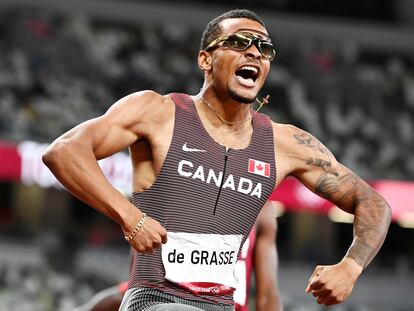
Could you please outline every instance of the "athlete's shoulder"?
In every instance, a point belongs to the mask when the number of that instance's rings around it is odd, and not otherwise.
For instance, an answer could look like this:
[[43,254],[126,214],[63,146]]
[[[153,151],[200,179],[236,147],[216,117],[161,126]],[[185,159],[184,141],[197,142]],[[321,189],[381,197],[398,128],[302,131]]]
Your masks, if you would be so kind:
[[[130,94],[121,99],[120,102],[125,102],[134,105],[145,107],[149,110],[153,110],[153,108],[159,108],[157,107],[168,105],[172,103],[171,97],[168,95],[162,95],[154,91],[150,90],[144,90],[136,92]],[[164,108],[166,107],[161,107]]]
[[321,145],[320,141],[311,134],[304,130],[294,125],[290,124],[284,124],[280,123],[272,122],[273,130],[275,135],[274,136],[275,141],[280,151],[285,151],[290,153],[302,153],[312,149],[312,146],[316,148]]
[[274,123],[273,127],[275,134],[275,146],[277,153],[279,165],[279,168],[286,170],[286,174],[290,174],[292,171],[309,169],[310,167],[324,165],[336,165],[336,161],[334,156],[322,142],[310,133],[293,125],[287,124],[282,124]]
[[288,135],[293,133],[304,132],[304,131],[297,127],[291,124],[288,124],[280,123],[272,121],[272,126],[274,130],[275,131],[279,134],[284,135],[282,134]]
[[265,128],[272,126],[273,121],[271,120],[270,116],[264,113],[252,110],[253,116],[254,114],[255,124],[261,127],[267,127]]
[[156,92],[149,90],[144,91],[134,92],[118,100],[115,104],[110,107],[107,114],[112,115],[117,115],[131,119],[135,122],[143,122],[152,120],[164,122],[166,118],[171,117],[171,111],[173,113],[174,105],[169,95],[162,95]]
[[306,132],[297,127],[291,124],[287,124],[279,123],[272,121],[272,125],[274,134],[275,146],[276,144],[280,150],[281,147],[283,151],[285,149],[291,147],[294,141],[294,137],[298,135],[301,135]]

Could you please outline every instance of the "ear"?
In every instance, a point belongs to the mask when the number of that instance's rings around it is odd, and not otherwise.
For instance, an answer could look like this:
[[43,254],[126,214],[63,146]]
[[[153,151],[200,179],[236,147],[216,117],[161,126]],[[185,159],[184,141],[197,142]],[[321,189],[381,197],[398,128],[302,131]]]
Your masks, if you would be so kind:
[[198,57],[198,62],[199,68],[203,70],[203,71],[207,71],[211,70],[211,65],[212,61],[210,53],[209,53],[205,51],[200,51]]

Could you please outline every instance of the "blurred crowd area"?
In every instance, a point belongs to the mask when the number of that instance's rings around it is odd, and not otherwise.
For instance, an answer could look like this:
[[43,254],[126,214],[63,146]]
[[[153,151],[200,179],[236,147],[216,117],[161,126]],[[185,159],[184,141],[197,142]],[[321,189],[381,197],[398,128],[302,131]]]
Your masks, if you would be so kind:
[[[203,76],[197,65],[197,55],[201,31],[170,20],[158,25],[124,25],[95,20],[80,15],[60,15],[43,10],[3,11],[0,21],[0,139],[13,141],[30,140],[48,142],[82,121],[102,114],[118,99],[134,91],[152,89],[163,94],[174,91],[196,94],[201,86]],[[262,95],[270,94],[270,104],[265,110],[275,121],[294,124],[312,133],[330,148],[339,160],[359,173],[362,177],[372,179],[381,178],[414,179],[414,89],[413,56],[363,50],[351,42],[340,44],[307,38],[301,38],[282,45],[274,38],[278,55],[273,64]]]
[[[102,279],[92,275],[89,277],[60,272],[52,269],[48,266],[12,265],[8,265],[0,264],[0,311],[10,311],[14,310],[25,311],[70,311],[87,300],[103,285]],[[105,283],[109,286],[113,284]]]
[[[400,5],[405,0],[361,0],[356,3],[352,1],[337,1],[315,0],[225,0],[226,4],[241,7],[249,6],[261,9],[271,10],[286,13],[313,15],[321,17],[352,19],[353,20],[368,20],[379,21],[390,23],[396,23],[400,22],[400,17],[398,13]],[[218,5],[223,4],[223,0],[210,0],[209,2]],[[186,0],[177,0],[174,2],[186,2]],[[168,0],[156,0],[160,2],[168,2]],[[127,2],[132,0],[123,0]],[[203,2],[201,1],[192,1],[195,2]]]

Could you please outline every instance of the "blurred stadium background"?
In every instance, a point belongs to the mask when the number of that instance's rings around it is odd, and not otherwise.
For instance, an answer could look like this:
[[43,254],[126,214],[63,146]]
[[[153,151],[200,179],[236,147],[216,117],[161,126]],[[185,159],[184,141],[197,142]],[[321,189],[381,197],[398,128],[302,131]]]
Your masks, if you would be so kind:
[[[196,64],[199,39],[206,24],[210,19],[231,8],[242,7],[254,10],[264,19],[277,47],[277,55],[262,95],[270,94],[271,104],[263,110],[276,121],[295,124],[316,135],[334,152],[338,159],[366,179],[391,202],[395,214],[388,237],[380,253],[358,282],[349,301],[330,310],[357,311],[414,310],[414,23],[414,0],[365,0],[357,1],[295,0],[172,1],[84,0],[61,1],[57,0],[0,0],[0,311],[67,311],[84,302],[96,291],[128,277],[128,246],[119,227],[69,195],[56,182],[40,162],[40,156],[46,145],[70,127],[102,113],[118,98],[137,90],[153,89],[161,93],[177,91],[195,94],[201,86],[202,76]],[[285,203],[286,208],[280,212],[278,242],[280,262],[279,281],[286,311],[322,310],[304,290],[315,264],[331,264],[340,259],[352,239],[352,219],[305,189],[294,180],[287,180],[272,197]],[[130,164],[126,154],[122,153],[100,163],[107,175],[121,191],[129,192]]]

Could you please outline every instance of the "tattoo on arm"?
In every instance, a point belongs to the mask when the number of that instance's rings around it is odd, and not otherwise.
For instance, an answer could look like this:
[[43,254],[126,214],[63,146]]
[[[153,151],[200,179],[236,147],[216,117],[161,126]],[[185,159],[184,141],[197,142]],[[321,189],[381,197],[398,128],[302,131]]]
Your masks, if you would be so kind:
[[352,258],[365,268],[368,265],[377,253],[384,241],[391,218],[391,212],[390,208],[385,200],[369,186],[353,173],[350,173],[340,176],[328,173],[323,173],[316,182],[315,192],[331,201],[346,211],[354,214],[354,238],[351,246],[348,250],[346,256]]
[[391,218],[391,210],[386,201],[378,195],[377,196],[369,198],[360,201],[355,213],[354,226],[354,238],[351,246],[348,250],[346,256],[352,258],[365,268],[370,263],[381,247],[385,239]]
[[391,218],[391,211],[386,201],[366,183],[352,172],[347,172],[343,173],[339,170],[333,155],[324,145],[311,135],[305,132],[292,135],[297,145],[317,151],[310,156],[304,156],[300,158],[309,166],[322,169],[313,171],[314,174],[321,174],[314,185],[314,191],[318,194],[332,202],[345,211],[354,214],[354,237],[351,245],[347,252],[346,256],[352,258],[365,268],[368,265],[377,253],[384,241]]
[[315,188],[315,192],[327,199],[331,201],[340,206],[349,206],[346,211],[350,213],[355,213],[355,207],[353,203],[350,207],[349,202],[353,202],[353,197],[355,194],[355,190],[357,186],[356,176],[352,174],[347,174],[342,176],[338,176],[339,174],[335,172],[335,174],[327,173],[323,173],[319,178],[316,183]]
[[294,134],[293,136],[297,143],[298,144],[317,151],[321,154],[321,158],[315,157],[308,157],[305,161],[307,165],[309,165],[322,168],[325,172],[333,174],[337,176],[338,175],[332,166],[333,160],[333,156],[331,152],[320,142],[311,135],[305,132],[299,134]]
[[313,166],[319,167],[323,169],[326,173],[330,173],[336,175],[334,176],[338,176],[338,173],[333,170],[332,167],[332,163],[329,161],[324,160],[322,159],[309,157],[306,161],[306,164]]
[[304,132],[300,134],[294,134],[293,136],[298,144],[301,145],[305,145],[303,146],[308,147],[318,151],[324,154],[329,154],[329,152],[325,146],[320,142],[316,140],[313,136],[307,133]]

